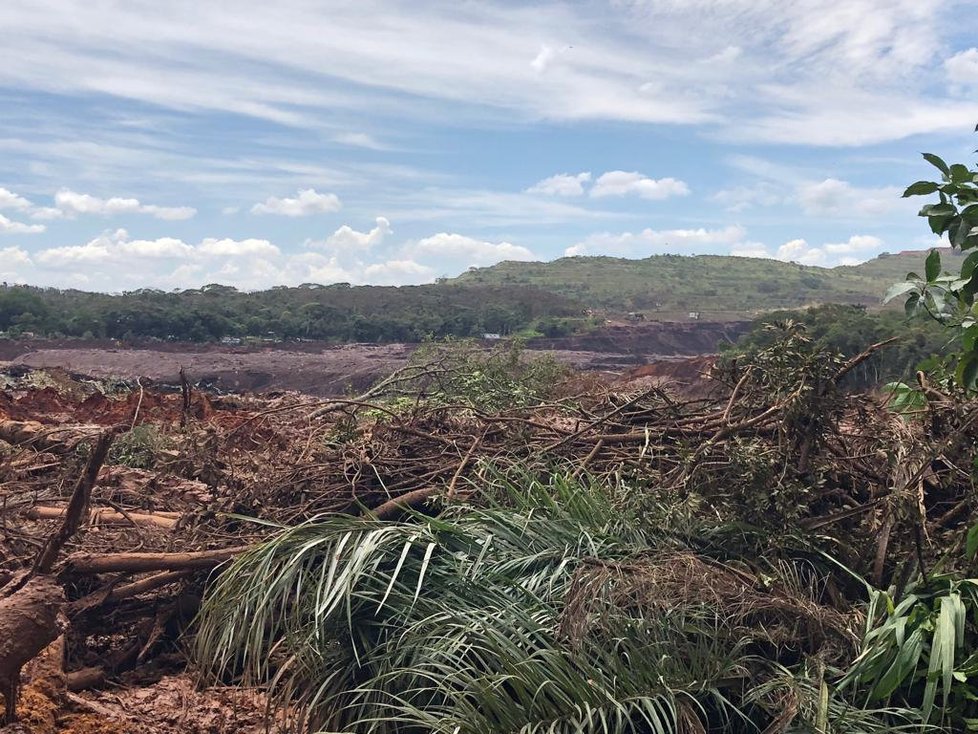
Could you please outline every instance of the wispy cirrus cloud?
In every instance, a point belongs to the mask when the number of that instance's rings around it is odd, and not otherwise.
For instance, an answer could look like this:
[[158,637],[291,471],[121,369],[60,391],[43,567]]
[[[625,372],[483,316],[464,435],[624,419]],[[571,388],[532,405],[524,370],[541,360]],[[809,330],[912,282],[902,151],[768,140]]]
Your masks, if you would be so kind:
[[[60,94],[99,94],[131,99],[179,110],[216,109],[299,127],[326,126],[326,112],[371,110],[422,117],[431,114],[420,100],[482,108],[491,118],[501,110],[531,118],[707,125],[738,139],[771,140],[836,145],[885,140],[931,130],[944,130],[973,114],[974,104],[952,97],[934,99],[928,75],[944,49],[939,35],[944,23],[969,6],[964,0],[854,0],[829,6],[817,1],[733,0],[729,2],[654,0],[612,5],[595,25],[590,6],[551,2],[523,8],[491,1],[461,10],[452,5],[415,7],[386,0],[340,8],[296,1],[273,7],[250,0],[237,5],[231,34],[224,7],[176,2],[90,5],[79,13],[71,0],[9,0],[0,10],[11,60],[0,73],[0,82]],[[910,113],[869,120],[865,109],[902,109]],[[967,56],[950,67],[966,66]],[[882,101],[911,103],[895,107]]]

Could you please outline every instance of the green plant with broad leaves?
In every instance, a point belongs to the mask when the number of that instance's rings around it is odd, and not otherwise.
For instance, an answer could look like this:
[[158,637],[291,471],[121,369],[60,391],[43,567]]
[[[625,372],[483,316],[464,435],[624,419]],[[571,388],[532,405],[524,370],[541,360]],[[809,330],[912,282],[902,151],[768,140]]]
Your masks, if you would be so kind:
[[919,708],[924,722],[936,722],[955,731],[978,731],[978,631],[974,625],[978,609],[978,579],[959,579],[949,575],[930,576],[910,589],[897,601],[884,591],[871,590],[862,650],[840,684],[861,689],[868,705],[884,703]]
[[927,219],[931,232],[942,237],[946,236],[951,246],[965,252],[972,251],[961,264],[959,273],[949,273],[944,270],[939,249],[932,250],[925,260],[923,277],[916,273],[908,273],[906,280],[891,287],[885,297],[886,302],[906,295],[905,307],[908,315],[923,313],[960,331],[961,347],[955,356],[954,382],[962,388],[975,389],[978,378],[978,267],[978,168],[959,163],[949,165],[939,157],[928,153],[923,156],[941,175],[939,181],[923,180],[910,184],[903,197],[937,195],[937,201],[923,206],[918,215]]
[[642,522],[616,502],[614,491],[585,479],[494,476],[485,490],[490,503],[449,505],[437,518],[415,515],[387,524],[367,517],[328,515],[282,532],[238,558],[218,579],[205,598],[195,654],[213,678],[267,686],[274,705],[288,717],[291,730],[396,734],[583,733],[606,734],[737,732],[859,732],[920,731],[915,713],[897,708],[856,706],[836,688],[817,651],[799,658],[799,650],[812,639],[804,623],[811,605],[800,591],[771,595],[760,578],[684,549],[680,537]]

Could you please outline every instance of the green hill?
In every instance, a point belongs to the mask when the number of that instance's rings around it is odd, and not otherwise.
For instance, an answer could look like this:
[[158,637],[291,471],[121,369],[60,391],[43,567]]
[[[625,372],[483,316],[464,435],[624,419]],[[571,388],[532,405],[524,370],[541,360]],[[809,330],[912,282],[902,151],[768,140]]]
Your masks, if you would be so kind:
[[[685,317],[692,311],[700,312],[703,318],[737,318],[763,311],[825,303],[853,303],[877,306],[889,285],[905,278],[908,272],[921,270],[926,252],[909,251],[898,254],[885,254],[860,265],[829,268],[807,266],[767,259],[705,255],[696,256],[660,255],[638,260],[607,257],[570,257],[548,262],[504,262],[491,267],[470,270],[451,282],[470,285],[531,286],[575,299],[593,309],[615,313],[640,312],[651,318]],[[960,265],[961,256],[948,250],[944,253],[946,268],[952,269]]]

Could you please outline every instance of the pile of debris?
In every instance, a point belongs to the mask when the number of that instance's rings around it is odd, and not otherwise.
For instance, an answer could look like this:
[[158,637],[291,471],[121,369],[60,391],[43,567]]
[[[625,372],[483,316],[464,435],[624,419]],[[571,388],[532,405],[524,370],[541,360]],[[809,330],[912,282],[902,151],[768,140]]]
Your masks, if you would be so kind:
[[[108,731],[193,731],[195,724],[157,721],[141,730],[125,718],[142,703],[133,694],[97,692],[107,686],[175,685],[184,670],[187,661],[181,641],[190,629],[206,585],[221,564],[280,528],[329,512],[372,513],[382,519],[399,519],[408,509],[425,512],[480,491],[485,473],[515,470],[593,477],[626,477],[637,493],[678,507],[708,500],[711,511],[782,531],[787,525],[836,537],[852,566],[881,583],[910,575],[905,558],[924,568],[933,537],[960,529],[974,512],[966,449],[978,412],[952,401],[931,403],[929,418],[914,425],[885,408],[879,396],[846,394],[837,384],[865,355],[845,363],[800,366],[775,385],[774,372],[751,365],[716,371],[710,396],[689,398],[655,385],[638,389],[589,383],[586,394],[570,395],[566,386],[550,400],[506,410],[485,410],[470,401],[403,399],[419,383],[394,379],[357,398],[322,401],[293,393],[259,396],[210,396],[184,382],[180,392],[164,392],[143,384],[105,384],[56,372],[9,374],[0,393],[0,684],[8,719],[28,708],[39,686],[32,682],[16,707],[21,680],[58,681],[40,685],[56,703],[51,726],[30,731],[103,731],[71,725],[71,716],[94,715]],[[262,704],[257,694],[236,708],[259,722]],[[250,723],[236,719],[201,731],[246,731]],[[771,481],[771,492],[760,500],[756,495],[758,481]],[[897,543],[913,544],[908,554],[887,553]],[[33,670],[47,658],[48,675]]]

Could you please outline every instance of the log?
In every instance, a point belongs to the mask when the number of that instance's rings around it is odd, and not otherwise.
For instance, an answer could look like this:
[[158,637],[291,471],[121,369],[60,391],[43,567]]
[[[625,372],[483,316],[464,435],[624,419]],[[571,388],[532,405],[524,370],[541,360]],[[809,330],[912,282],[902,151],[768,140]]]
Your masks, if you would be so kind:
[[92,593],[72,602],[68,606],[69,617],[99,606],[120,601],[174,583],[187,577],[192,572],[187,570],[179,571],[166,571],[146,577],[125,585],[113,587],[109,586]]
[[387,501],[370,511],[378,520],[390,521],[398,518],[410,510],[420,510],[433,497],[437,494],[439,488],[425,487],[411,491]]
[[115,572],[134,573],[158,571],[199,570],[211,569],[249,549],[251,546],[237,546],[229,548],[215,550],[183,553],[125,553],[101,554],[80,552],[70,555],[66,560],[65,572],[69,573],[86,574],[111,573]]
[[15,720],[21,668],[36,656],[62,634],[65,624],[60,612],[65,599],[61,586],[50,576],[37,576],[32,578],[16,591],[0,600],[0,689],[4,693],[6,706],[1,725]]
[[84,426],[58,427],[48,426],[35,421],[0,420],[0,439],[16,446],[22,446],[27,445],[38,450],[63,453],[72,450],[79,441],[94,438],[103,429],[99,426]]
[[102,684],[107,677],[106,672],[102,667],[86,667],[66,674],[66,683],[68,691],[75,692],[81,691],[96,687]]
[[[94,524],[115,525],[149,525],[171,530],[178,525],[178,519],[170,515],[151,513],[125,512],[125,514],[108,508],[93,508],[89,515],[90,522]],[[28,511],[27,516],[32,519],[61,519],[66,516],[66,507],[37,506]]]

